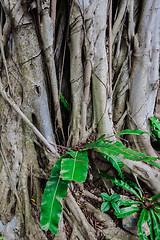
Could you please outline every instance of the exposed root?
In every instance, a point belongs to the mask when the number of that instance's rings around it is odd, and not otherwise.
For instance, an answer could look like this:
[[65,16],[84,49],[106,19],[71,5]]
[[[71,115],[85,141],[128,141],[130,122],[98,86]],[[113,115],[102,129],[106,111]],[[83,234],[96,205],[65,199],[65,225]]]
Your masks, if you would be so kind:
[[86,236],[88,240],[96,240],[95,231],[95,229],[89,224],[80,208],[77,204],[75,200],[70,191],[68,191],[65,199],[65,203],[67,207],[69,210],[69,214],[70,222],[72,222],[72,226],[70,227],[77,228],[76,224],[74,227],[74,225],[75,219],[78,225],[78,232],[79,230],[81,234],[86,240]]
[[118,240],[122,239],[129,240],[137,240],[140,238],[128,233],[117,227],[116,228],[116,224],[113,221],[109,216],[109,215],[103,213],[99,210],[97,209],[92,205],[86,201],[85,200],[85,205],[88,211],[92,212],[96,218],[97,219],[101,222],[105,223],[107,227],[105,228],[107,229],[99,229],[100,232],[104,234],[102,235],[106,237],[106,239],[113,240]]

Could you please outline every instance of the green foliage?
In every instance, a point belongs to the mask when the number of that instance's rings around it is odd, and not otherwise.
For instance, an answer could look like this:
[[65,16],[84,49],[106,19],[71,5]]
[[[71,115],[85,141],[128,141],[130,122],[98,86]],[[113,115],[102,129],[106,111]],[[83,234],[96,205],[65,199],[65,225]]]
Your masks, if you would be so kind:
[[1,235],[0,239],[4,239],[6,237],[2,236]]
[[152,132],[153,137],[155,137],[160,143],[160,122],[155,116],[154,118],[154,114],[153,117],[149,118],[150,120],[150,124]]
[[60,175],[61,166],[61,162],[63,158],[62,156],[56,163],[53,168],[49,179],[47,182],[43,195],[41,206],[41,213],[40,224],[42,229],[47,230],[49,229],[51,231],[55,234],[57,234],[58,229],[58,225],[60,218],[62,210],[62,206],[59,200],[59,199],[63,199],[66,195],[68,184],[69,182],[62,179]]
[[[127,181],[129,182],[122,180],[124,179],[118,179],[115,177],[111,177],[108,175],[104,173],[99,174],[104,178],[107,179],[111,179],[112,183],[113,183],[119,187],[123,187],[122,188],[129,191],[138,197],[139,200],[142,200],[142,193],[140,189],[139,190],[138,186],[135,187],[131,186],[131,181]],[[136,189],[137,191],[137,189],[135,188],[138,188],[138,190],[140,193],[141,194],[137,193]]]
[[70,106],[66,99],[64,97],[60,91],[60,100],[63,105],[68,112],[70,112]]
[[117,134],[118,136],[128,134],[140,135],[145,134],[150,134],[147,132],[145,132],[138,129],[134,130],[133,130],[128,129],[124,130]]
[[116,194],[112,194],[110,197],[107,193],[103,193],[99,194],[102,195],[100,196],[106,200],[102,203],[101,207],[101,211],[104,212],[108,211],[110,208],[112,204],[113,209],[114,207],[115,212],[119,213],[120,211],[119,207],[116,202],[120,199],[120,195]]
[[61,167],[61,171],[60,173],[64,181],[65,180],[73,180],[79,182],[83,182],[86,180],[88,169],[88,156],[86,151],[81,152],[77,151],[75,151],[69,150],[71,151],[66,153],[66,155],[69,157],[62,158]]
[[[138,201],[127,199],[128,200],[119,199],[117,203],[116,204],[118,207],[119,211],[115,210],[114,214],[119,218],[123,218],[133,214],[133,213],[140,212],[140,215],[138,223],[138,234],[141,240],[148,240],[148,238],[143,230],[143,225],[146,221],[148,225],[150,230],[150,236],[151,240],[156,240],[160,239],[160,205],[157,201],[156,203],[155,201],[160,198],[160,194],[155,195],[150,198],[146,198],[142,196],[142,193],[137,184],[131,181],[124,181],[124,179],[118,179],[114,177],[108,176],[108,175],[104,173],[100,175],[104,177],[104,178],[111,179],[112,182],[116,185],[125,189],[129,191],[133,194],[139,199]],[[104,212],[110,209],[108,207],[108,209],[104,207],[104,206],[105,201],[101,206],[101,211]],[[111,198],[107,193],[107,199],[111,199]],[[104,192],[102,196],[102,194],[99,194],[104,198],[105,194]]]
[[[67,192],[68,184],[71,180],[79,182],[83,182],[86,180],[88,169],[88,150],[99,152],[105,159],[111,163],[116,170],[121,180],[111,177],[111,181],[119,186],[124,188],[130,191],[136,195],[142,201],[142,194],[139,188],[128,182],[123,181],[123,174],[121,169],[124,165],[122,161],[119,157],[120,154],[123,158],[138,161],[144,160],[146,162],[152,163],[151,160],[156,160],[157,158],[148,157],[146,154],[137,152],[125,147],[122,143],[118,142],[112,143],[112,141],[106,140],[104,135],[98,139],[94,142],[88,143],[86,147],[78,151],[76,151],[69,149],[67,153],[61,157],[54,166],[51,173],[49,180],[47,181],[43,196],[41,206],[41,213],[40,224],[42,229],[51,231],[56,235],[58,230],[58,225],[62,211],[62,206],[60,201],[65,197]],[[117,215],[117,217],[121,215],[126,215],[139,210],[139,208],[132,207],[133,202],[127,202],[122,204],[131,208],[122,211],[119,207],[118,203],[119,199],[119,194],[114,194],[111,196],[107,196],[104,192],[101,196],[105,199],[100,209],[104,212],[110,209],[111,205],[113,207]],[[130,134],[135,134],[140,135],[146,133],[139,130],[125,130],[117,135]],[[69,110],[69,106],[61,93],[61,100],[65,107]],[[155,219],[159,217],[160,212],[156,211],[157,215],[155,213]],[[159,209],[159,205],[155,206]]]

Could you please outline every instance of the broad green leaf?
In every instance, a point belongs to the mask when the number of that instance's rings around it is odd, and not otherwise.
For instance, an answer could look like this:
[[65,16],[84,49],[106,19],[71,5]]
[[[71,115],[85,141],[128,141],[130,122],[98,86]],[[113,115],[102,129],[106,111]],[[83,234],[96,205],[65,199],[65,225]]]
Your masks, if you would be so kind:
[[[125,160],[126,159],[127,159],[135,161],[142,161],[142,160],[147,162],[148,161],[157,160],[158,158],[148,156],[144,153],[140,153],[133,150],[124,146],[123,144],[118,141],[117,140],[114,144],[110,141],[103,141],[101,137],[100,139],[95,142],[92,142],[87,145],[83,150],[94,149],[94,151],[101,153],[102,155],[113,156],[117,157],[118,156],[121,154]],[[119,168],[113,159],[112,157],[112,164],[114,163],[117,168],[117,170],[119,173],[120,174]],[[155,165],[155,162],[154,164],[151,162],[152,165]],[[158,167],[157,163],[156,166]],[[142,131],[138,130],[140,131],[139,133]]]
[[127,206],[131,206],[135,204],[140,204],[140,202],[132,200],[127,199],[125,200],[120,199],[118,203],[118,206],[123,206],[121,205]]
[[121,213],[120,212],[120,209],[118,205],[116,205],[118,204],[114,202],[116,201],[111,201],[111,204],[117,214]]
[[0,238],[0,239],[4,239],[6,237],[3,236],[1,237]]
[[101,206],[101,212],[105,212],[109,210],[110,208],[110,202],[107,201],[106,203],[106,201],[102,203]]
[[[103,142],[101,139],[100,141],[96,143],[97,142],[90,143],[90,147],[91,149],[92,147],[95,151],[105,155],[108,155],[117,156],[121,154],[125,160],[126,159],[127,159],[135,161],[142,161],[142,160],[146,161],[153,160],[157,160],[158,158],[148,156],[144,153],[140,153],[133,150],[124,146],[123,144],[118,141],[117,141],[114,143]],[[85,149],[89,149],[89,148],[85,148]]]
[[64,181],[64,180],[60,178],[60,173],[62,156],[56,163],[53,168],[49,179],[46,184],[46,186],[43,194],[41,206],[41,211],[40,224],[41,228],[45,230],[49,230],[55,234],[57,234],[58,229],[58,225],[62,211],[62,206],[58,199],[63,199],[66,195],[69,181]]
[[155,239],[153,240],[159,240],[160,238],[160,223],[158,218],[155,213],[153,209],[150,209],[151,215],[152,215],[153,227],[155,234]]
[[64,107],[70,112],[70,106],[66,99],[64,97],[60,91],[60,100]]
[[71,155],[71,158],[67,157],[68,158],[62,158],[61,167],[61,171],[60,173],[64,181],[65,180],[71,180],[79,182],[83,182],[86,180],[88,169],[88,156],[86,151],[82,152],[76,151],[70,151],[72,152],[67,152],[67,154]]
[[160,198],[160,194],[159,194],[152,196],[149,200],[152,202]]
[[122,208],[120,209],[120,213],[115,212],[114,214],[118,217],[116,218],[123,218],[133,214],[134,213],[139,211],[140,210],[139,207],[136,207],[132,206],[134,207],[130,207]]
[[145,132],[138,129],[135,130],[127,129],[125,130],[124,130],[117,134],[115,135],[121,135],[130,134],[139,135],[146,134],[150,134],[147,132]]
[[148,211],[144,208],[141,212],[140,217],[138,223],[138,236],[139,236],[141,240],[148,240],[148,239],[145,232],[143,230],[143,223],[147,222],[148,220]]
[[120,199],[120,195],[118,194],[114,194],[116,193],[112,194],[110,198],[112,202],[113,201],[116,202]]
[[101,193],[100,196],[106,200],[109,201],[111,200],[110,196],[106,193]]

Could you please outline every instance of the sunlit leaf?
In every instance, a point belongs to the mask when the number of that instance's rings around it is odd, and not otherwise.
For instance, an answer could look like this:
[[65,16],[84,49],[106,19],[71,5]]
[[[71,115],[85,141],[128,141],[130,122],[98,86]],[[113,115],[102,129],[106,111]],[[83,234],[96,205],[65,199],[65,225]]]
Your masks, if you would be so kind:
[[115,212],[114,214],[118,217],[116,218],[123,218],[133,214],[134,213],[139,211],[140,210],[139,207],[136,207],[132,206],[134,207],[130,207],[122,208],[120,209],[120,213]]
[[62,158],[61,168],[61,172],[60,173],[64,181],[65,180],[71,180],[79,182],[83,182],[86,180],[88,169],[88,156],[86,151],[81,152],[77,151],[70,151],[72,152],[67,152],[68,155],[71,155],[71,157]]
[[60,178],[60,173],[62,156],[56,163],[53,168],[49,179],[46,184],[46,186],[43,195],[41,206],[41,213],[40,222],[41,228],[45,230],[49,230],[55,234],[57,233],[58,229],[58,225],[62,211],[62,206],[59,200],[57,199],[63,199],[66,195],[69,181],[64,181],[64,180]]

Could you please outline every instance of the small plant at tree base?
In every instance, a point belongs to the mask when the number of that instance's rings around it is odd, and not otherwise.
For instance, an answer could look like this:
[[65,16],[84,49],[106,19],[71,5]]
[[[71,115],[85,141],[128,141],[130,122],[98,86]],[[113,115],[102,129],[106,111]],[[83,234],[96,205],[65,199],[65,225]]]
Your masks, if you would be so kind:
[[120,212],[119,206],[118,206],[116,202],[120,199],[120,195],[118,194],[113,194],[110,196],[106,193],[102,193],[100,194],[103,199],[104,199],[106,200],[102,203],[101,207],[101,211],[104,212],[108,211],[112,205],[113,209],[114,207],[115,212],[118,212],[116,213]]
[[[137,197],[138,199],[137,201],[131,200],[121,200],[119,194],[119,200],[117,196],[117,199],[116,208],[112,205],[115,210],[114,214],[119,218],[123,218],[133,214],[139,211],[140,215],[138,223],[138,236],[139,236],[141,240],[146,240],[148,239],[145,232],[143,230],[143,225],[146,221],[148,225],[150,230],[150,239],[153,240],[159,240],[160,238],[160,203],[155,201],[160,198],[160,194],[154,196],[150,198],[144,198],[140,189],[137,185],[137,184],[131,181],[125,181],[122,179],[118,179],[115,177],[108,176],[107,174],[101,173],[101,177],[102,176],[107,179],[111,179],[112,183],[113,183],[119,187],[121,187],[124,189],[129,191]],[[101,206],[101,211],[104,212],[109,210],[109,208],[107,208],[107,203],[105,208],[105,202],[103,202]],[[103,193],[101,194],[100,194],[104,199],[105,195],[107,199],[111,199],[111,198],[114,194],[110,197],[107,193]]]
[[[157,163],[151,162],[158,158],[150,157],[143,153],[139,153],[131,149],[127,148],[121,143],[117,141],[113,143],[105,138],[105,134],[98,139],[94,142],[88,143],[86,147],[77,151],[69,149],[67,153],[60,157],[54,166],[51,172],[49,179],[46,184],[42,199],[41,207],[41,211],[40,224],[42,229],[52,231],[56,236],[58,229],[58,225],[62,211],[62,205],[60,201],[65,198],[70,181],[84,182],[86,180],[88,171],[88,156],[87,152],[90,150],[98,152],[106,158],[106,160],[110,162],[117,171],[118,175],[122,177],[122,173],[121,168],[125,165],[119,157],[120,154],[125,159],[129,159],[135,161],[144,161],[155,166],[160,167]],[[140,135],[146,133],[140,130],[129,130],[127,129],[116,135],[133,134]],[[116,201],[112,201],[113,199],[111,201],[112,206],[116,207]]]

